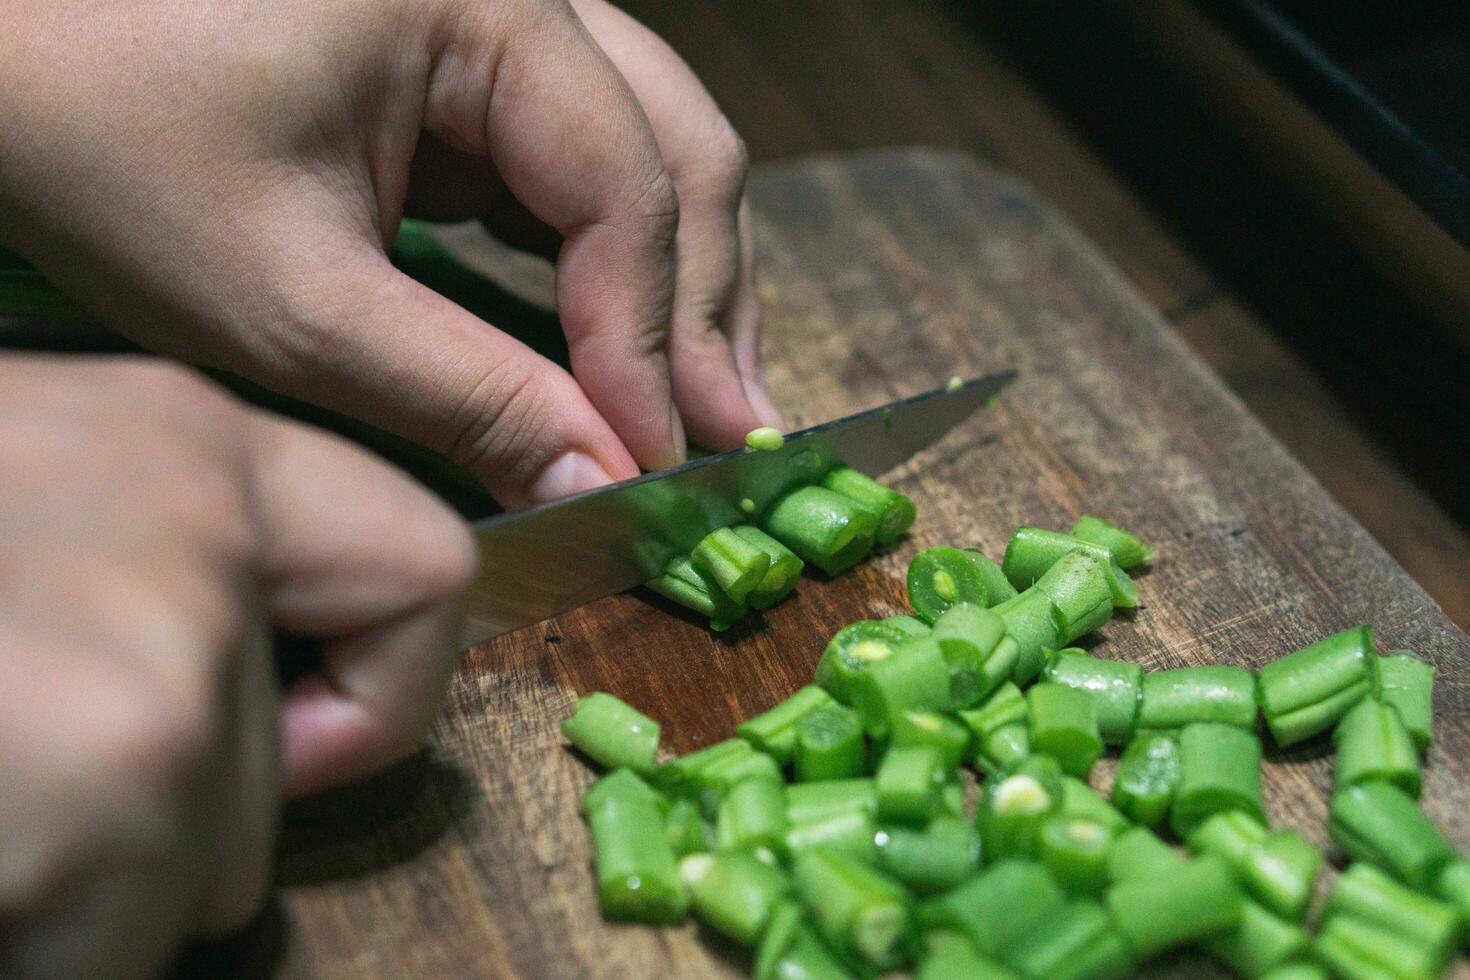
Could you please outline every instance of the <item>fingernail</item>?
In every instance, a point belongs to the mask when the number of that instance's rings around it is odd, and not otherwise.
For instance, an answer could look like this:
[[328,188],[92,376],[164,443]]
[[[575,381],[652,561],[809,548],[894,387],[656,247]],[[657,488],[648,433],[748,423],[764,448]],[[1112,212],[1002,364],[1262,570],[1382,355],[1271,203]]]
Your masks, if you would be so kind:
[[687,459],[687,440],[681,416],[676,407],[671,400],[669,407],[670,419],[672,461],[669,465],[679,465]]
[[529,496],[532,503],[545,502],[613,483],[611,476],[589,456],[577,451],[569,451],[556,458],[544,468],[529,488]]

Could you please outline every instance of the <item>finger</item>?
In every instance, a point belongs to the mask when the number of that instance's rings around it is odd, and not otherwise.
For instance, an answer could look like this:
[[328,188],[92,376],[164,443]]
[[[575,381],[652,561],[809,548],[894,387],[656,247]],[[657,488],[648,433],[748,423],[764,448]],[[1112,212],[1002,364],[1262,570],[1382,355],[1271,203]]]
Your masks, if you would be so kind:
[[427,133],[420,140],[412,163],[406,205],[406,215],[432,221],[452,222],[478,218],[496,238],[510,246],[554,261],[563,240],[557,232],[538,219],[510,193],[488,159],[457,151]]
[[647,120],[625,82],[564,3],[515,3],[477,7],[477,17],[463,21],[432,77],[424,128],[459,152],[488,156],[517,200],[566,239],[558,257],[556,296],[577,380],[641,466],[659,469],[683,458],[684,431],[672,398],[665,350],[673,297],[678,202]]
[[726,328],[736,292],[750,289],[749,264],[742,261],[739,214],[747,170],[745,146],[692,71],[659,37],[623,12],[600,0],[574,0],[574,7],[600,45],[629,82],[649,118],[679,199],[680,222],[677,234],[677,277],[669,352],[675,400],[692,441],[715,449],[739,445],[748,431],[760,424],[779,424],[779,417],[762,410],[768,399],[752,400],[747,390],[758,385],[758,375],[743,375]]
[[755,276],[753,231],[748,194],[741,202],[738,219],[741,267],[734,294],[725,316],[725,331],[730,340],[748,399],[765,424],[780,428],[786,427],[782,415],[769,396],[760,349],[761,325],[759,303],[754,286]]
[[460,600],[476,565],[472,542],[461,520],[414,482],[356,447],[305,427],[259,416],[252,434],[271,621],[277,629],[321,640],[323,669],[298,681],[285,692],[281,721],[284,787],[296,796],[360,777],[414,750],[431,721],[456,651]]

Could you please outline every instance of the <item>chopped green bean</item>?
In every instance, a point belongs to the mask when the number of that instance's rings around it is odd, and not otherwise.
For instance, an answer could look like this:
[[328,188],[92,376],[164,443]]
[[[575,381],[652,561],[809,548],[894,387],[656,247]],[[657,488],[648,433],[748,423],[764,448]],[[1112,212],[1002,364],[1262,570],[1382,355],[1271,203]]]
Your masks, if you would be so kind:
[[692,908],[699,918],[719,932],[746,946],[753,946],[770,919],[773,911],[789,892],[789,886],[783,873],[746,854],[694,854],[684,858],[679,864],[679,873],[689,891]]
[[666,835],[676,858],[681,858],[693,853],[706,852],[714,848],[713,835],[694,804],[687,800],[678,800],[671,805],[665,818]]
[[1006,960],[1022,941],[1062,909],[1066,900],[1064,894],[1048,872],[1037,862],[1025,860],[1002,860],[955,889],[920,904],[915,916],[920,926],[953,929],[963,932],[981,956]]
[[793,882],[804,906],[822,935],[837,952],[879,969],[896,966],[896,952],[908,924],[906,892],[900,885],[869,867],[829,851],[815,849],[797,855],[792,868]]
[[1056,758],[1065,773],[1085,777],[1105,749],[1099,732],[1095,704],[1091,697],[1083,691],[1065,685],[1047,682],[1034,685],[1027,693],[1030,722],[1030,740],[1033,751]]
[[1109,849],[1107,862],[1109,879],[1115,883],[1129,878],[1140,877],[1147,879],[1167,877],[1186,860],[1169,845],[1151,831],[1141,827],[1134,827],[1125,830],[1114,839]]
[[777,964],[795,942],[803,924],[800,906],[790,898],[779,901],[771,911],[766,926],[762,932],[757,946],[753,968],[754,980],[777,980]]
[[787,818],[791,825],[810,823],[837,814],[858,810],[873,816],[877,811],[876,789],[872,779],[857,778],[793,784],[786,790]]
[[1113,803],[1129,818],[1150,828],[1155,827],[1163,820],[1172,804],[1180,779],[1179,747],[1174,735],[1153,733],[1135,736],[1122,754],[1112,792]]
[[1075,523],[1070,532],[1073,537],[1108,548],[1117,563],[1125,570],[1152,561],[1151,552],[1139,538],[1101,518],[1091,515],[1085,515]]
[[1453,907],[1407,887],[1371,865],[1355,863],[1339,876],[1328,899],[1325,911],[1327,917],[1347,917],[1371,924],[1412,942],[1415,946],[1430,953],[1439,973],[1452,953],[1460,934],[1461,920]]
[[947,772],[938,750],[928,746],[891,748],[884,756],[875,776],[879,820],[923,824],[938,813],[940,806],[940,791],[946,779]]
[[982,739],[977,759],[983,769],[990,770],[1002,769],[1013,765],[1031,753],[1029,728],[1024,722],[1002,726],[989,733]]
[[811,930],[803,928],[796,933],[792,943],[778,958],[768,978],[773,980],[851,980],[853,974],[841,964]]
[[880,622],[899,630],[907,636],[928,636],[931,632],[930,625],[915,617],[904,614],[887,617]]
[[1056,761],[1048,756],[1028,756],[987,782],[977,808],[976,817],[988,860],[1010,857],[1033,857],[1038,853],[1040,832],[1047,819],[1059,811],[1062,800],[1062,773]]
[[829,575],[837,575],[861,561],[872,547],[878,522],[872,513],[848,498],[819,486],[803,486],[787,493],[776,501],[765,516],[764,530],[807,562]]
[[606,797],[617,795],[637,798],[651,805],[661,813],[669,811],[670,801],[631,770],[620,768],[606,774],[594,782],[584,794],[579,804],[579,813],[584,817]]
[[1280,917],[1253,901],[1245,900],[1239,924],[1234,928],[1206,938],[1201,942],[1204,949],[1227,966],[1238,976],[1251,980],[1265,976],[1273,970],[1308,955],[1311,947],[1308,935],[1301,927]]
[[804,782],[854,778],[862,775],[865,768],[866,752],[861,724],[857,712],[850,708],[834,703],[804,715],[797,723],[795,731],[794,770],[797,781]]
[[880,868],[917,895],[926,896],[954,888],[980,870],[981,841],[972,823],[962,817],[940,815],[922,830],[899,826],[889,827],[877,835]]
[[652,803],[629,794],[606,795],[587,814],[592,837],[600,907],[605,918],[622,921],[659,922],[677,922],[683,918],[688,902],[688,894],[678,874],[673,851],[667,838],[662,815]]
[[761,581],[770,567],[770,556],[762,549],[744,539],[730,527],[713,530],[697,544],[690,555],[693,565],[709,579],[713,580],[730,599],[737,603],[745,603],[749,594]]
[[1470,944],[1470,863],[1458,856],[1448,862],[1436,877],[1433,894],[1454,908],[1461,922],[1461,938],[1463,943]]
[[752,525],[740,525],[733,528],[734,533],[749,545],[764,551],[769,561],[768,569],[747,595],[746,600],[753,609],[766,609],[780,602],[795,588],[805,564],[794,552],[759,528]]
[[1432,890],[1442,869],[1457,857],[1454,849],[1439,830],[1402,791],[1386,783],[1369,782],[1340,790],[1332,797],[1328,827],[1331,837],[1347,855],[1387,871],[1415,889]]
[[1397,651],[1378,659],[1375,664],[1379,683],[1379,698],[1397,709],[1401,720],[1410,733],[1418,750],[1422,753],[1428,748],[1432,737],[1432,693],[1435,668],[1408,651]]
[[752,430],[747,434],[745,440],[748,447],[758,451],[773,451],[782,448],[784,444],[784,437],[780,430],[769,426],[763,426]]
[[1075,647],[1054,652],[1048,658],[1042,675],[1045,680],[1084,691],[1093,701],[1097,715],[1099,731],[1106,744],[1124,745],[1132,734],[1139,708],[1143,672],[1138,665],[1130,662],[1101,659]]
[[1059,815],[1048,819],[1042,826],[1039,838],[1039,859],[1062,887],[1072,895],[1093,896],[1100,894],[1109,882],[1108,869],[1108,856],[1113,836],[1105,826],[1093,820]]
[[797,723],[805,716],[823,707],[834,704],[832,697],[822,688],[812,685],[807,685],[799,689],[788,698],[772,708],[736,726],[736,734],[783,765],[790,763],[795,753]]
[[716,824],[716,840],[720,851],[751,850],[762,847],[774,850],[781,844],[786,830],[786,811],[783,786],[778,780],[760,777],[741,780],[732,786],[718,805]]
[[981,573],[975,562],[962,551],[948,547],[932,547],[918,553],[910,562],[907,573],[907,586],[910,603],[919,617],[932,624],[950,607],[959,603],[967,603],[983,607],[987,606],[987,593]]
[[910,498],[881,484],[864,474],[849,467],[840,466],[827,473],[822,482],[823,486],[855,501],[873,512],[878,522],[875,537],[876,544],[885,547],[894,543],[904,535],[912,525],[916,516],[916,508]]
[[651,776],[652,783],[660,790],[671,795],[689,797],[698,793],[699,782],[707,771],[726,761],[746,758],[755,752],[749,743],[737,738],[722,741],[677,758],[657,768]]
[[930,637],[913,637],[897,647],[892,655],[870,662],[865,670],[856,675],[852,687],[853,707],[857,709],[865,731],[874,738],[886,736],[895,718],[910,708],[948,710],[952,707],[949,666],[937,641]]
[[1023,526],[1016,528],[1008,544],[1001,567],[1008,580],[1018,590],[1029,588],[1063,557],[1075,551],[1081,551],[1094,557],[1102,568],[1107,581],[1114,607],[1135,608],[1138,603],[1137,587],[1106,548],[1069,535],[1032,527]]
[[966,759],[971,742],[970,730],[961,722],[950,716],[933,711],[912,709],[903,712],[895,719],[891,729],[889,743],[894,748],[925,746],[933,748],[940,753],[942,767],[947,771],[955,769]]
[[1016,597],[1020,592],[1009,582],[1000,566],[977,548],[963,548],[962,552],[977,567],[985,586],[988,606],[992,607]]
[[707,617],[713,630],[720,631],[727,629],[744,615],[745,607],[724,593],[715,582],[695,567],[689,555],[685,554],[671,558],[660,575],[645,584],[649,589],[676,603]]
[[1127,818],[1084,781],[1072,776],[1064,776],[1061,782],[1061,796],[1060,815],[1071,818],[1087,820],[1098,824],[1106,830],[1110,839],[1128,828],[1129,824]]
[[981,957],[968,945],[964,948],[948,948],[927,957],[920,964],[914,980],[1022,980],[1021,975],[990,960]]
[[900,627],[884,621],[860,620],[841,628],[829,642],[818,663],[815,674],[815,683],[829,692],[838,701],[851,706],[854,702],[854,690],[857,676],[865,672],[871,663],[888,657],[912,636]]
[[1304,917],[1314,890],[1316,875],[1321,863],[1321,853],[1293,831],[1270,831],[1254,817],[1241,810],[1221,812],[1200,823],[1188,836],[1188,845],[1195,853],[1215,855],[1224,861],[1242,886],[1273,913],[1297,921]]
[[646,774],[653,771],[661,727],[654,721],[611,694],[598,691],[584,696],[576,702],[572,715],[561,722],[561,732],[577,748],[600,765],[609,769],[624,767]]
[[1285,964],[1269,971],[1261,976],[1259,980],[1331,980],[1323,968],[1312,962],[1298,961]]
[[986,608],[968,603],[958,603],[948,608],[935,619],[931,635],[941,648],[950,669],[951,700],[956,706],[967,707],[979,701],[1012,675],[1016,660],[1017,648],[1015,644],[1002,645],[1006,630],[1005,621],[997,614]]
[[1337,633],[1262,667],[1258,672],[1258,686],[1261,710],[1278,745],[1288,746],[1330,728],[1374,686],[1376,656],[1371,626],[1363,626]]
[[1332,735],[1337,751],[1335,782],[1337,789],[1373,780],[1390,783],[1417,800],[1420,790],[1420,773],[1418,751],[1396,708],[1372,697],[1365,697],[1348,712],[1337,725]]
[[1113,600],[1107,565],[1092,554],[1080,550],[1068,553],[1054,563],[1031,587],[1049,595],[1060,610],[1065,627],[1064,643],[1070,643],[1106,624],[1113,615]]
[[1433,951],[1416,944],[1412,939],[1353,916],[1333,915],[1325,919],[1314,944],[1318,958],[1338,977],[1348,980],[1379,980],[1384,977],[1399,980],[1431,980],[1440,976],[1443,965],[1437,961]]
[[1254,733],[1231,725],[1215,722],[1197,722],[1184,726],[1179,735],[1180,779],[1171,811],[1171,826],[1182,838],[1212,814],[1230,810],[1242,810],[1264,823],[1260,774],[1261,745]]
[[782,852],[790,862],[799,854],[814,848],[829,850],[866,864],[876,864],[878,859],[876,838],[877,828],[872,814],[864,810],[854,809],[829,814],[806,822],[789,824],[785,835]]
[[779,783],[781,779],[781,769],[774,759],[764,753],[751,749],[744,753],[735,753],[719,759],[695,773],[694,783],[697,797],[703,812],[713,815],[717,812],[718,806],[733,786],[746,779],[759,778]]
[[1035,931],[1023,938],[1009,961],[1026,976],[1054,980],[1119,980],[1134,973],[1137,965],[1131,951],[1113,926],[1102,906],[1091,900],[1072,900],[1053,916],[1040,923]]
[[1012,678],[1017,684],[1027,684],[1040,672],[1049,653],[1065,645],[1067,641],[1067,622],[1057,604],[1049,594],[1033,587],[1011,599],[994,606],[993,610],[1006,621],[1007,638],[1017,644],[1017,662]]
[[1218,722],[1249,730],[1254,730],[1257,714],[1255,677],[1250,670],[1234,666],[1212,665],[1177,668],[1146,673],[1142,678],[1140,707],[1136,727],[1139,732],[1175,732],[1191,722]]
[[1186,942],[1205,939],[1237,928],[1243,913],[1243,901],[1223,863],[1212,856],[1182,862],[1167,875],[1158,877],[1130,876],[1111,885],[1103,898],[1115,924],[1129,946],[1143,959]]

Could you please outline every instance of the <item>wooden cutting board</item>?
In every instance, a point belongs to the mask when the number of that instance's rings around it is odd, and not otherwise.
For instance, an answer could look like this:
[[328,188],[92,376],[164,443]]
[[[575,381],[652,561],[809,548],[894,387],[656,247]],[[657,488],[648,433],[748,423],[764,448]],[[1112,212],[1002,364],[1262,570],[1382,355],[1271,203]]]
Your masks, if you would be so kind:
[[[1439,667],[1435,740],[1426,774],[1424,806],[1470,850],[1470,641],[1270,436],[1099,254],[1024,185],[968,158],[910,150],[819,159],[762,169],[752,178],[771,391],[796,424],[820,421],[942,384],[949,377],[1015,366],[1022,374],[996,405],[888,478],[920,508],[913,534],[890,553],[835,581],[804,580],[794,598],[741,629],[722,636],[639,595],[616,596],[473,649],[454,678],[430,749],[375,781],[293,808],[282,849],[278,901],[247,937],[194,955],[187,966],[326,977],[703,977],[739,975],[748,963],[737,949],[702,941],[697,929],[608,926],[598,916],[577,799],[594,774],[563,746],[556,727],[580,693],[608,689],[662,722],[665,748],[679,754],[729,736],[735,722],[768,707],[808,680],[828,636],[846,621],[900,611],[906,562],[918,549],[935,544],[976,545],[998,558],[1015,524],[1063,527],[1088,510],[1134,529],[1154,546],[1157,562],[1141,580],[1142,606],[1101,630],[1095,652],[1157,668],[1201,663],[1262,664],[1330,632],[1370,621],[1384,648],[1412,647]],[[1269,815],[1321,844],[1332,758],[1321,741],[1270,758],[1264,778]],[[1204,962],[1181,957],[1157,972],[1199,975]]]

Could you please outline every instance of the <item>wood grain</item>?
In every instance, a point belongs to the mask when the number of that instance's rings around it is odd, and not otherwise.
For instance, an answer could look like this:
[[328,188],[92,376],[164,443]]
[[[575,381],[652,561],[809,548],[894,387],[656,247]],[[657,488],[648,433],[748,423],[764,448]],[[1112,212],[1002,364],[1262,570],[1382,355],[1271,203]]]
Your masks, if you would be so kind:
[[[1264,430],[1116,270],[1025,186],[965,157],[903,152],[876,153],[765,168],[753,180],[772,388],[793,418],[813,422],[931,387],[951,376],[1013,366],[1023,373],[995,406],[889,477],[920,506],[913,536],[854,574],[832,582],[803,581],[796,597],[737,632],[722,636],[635,595],[616,596],[482,646],[464,658],[426,753],[372,783],[310,802],[292,812],[281,859],[279,903],[255,931],[215,958],[311,977],[707,977],[739,974],[741,956],[687,928],[607,926],[598,918],[576,801],[593,773],[562,745],[556,726],[580,693],[608,689],[664,722],[665,747],[681,753],[728,736],[737,721],[768,706],[807,680],[828,635],[847,621],[900,608],[905,562],[920,547],[941,543],[977,545],[996,555],[1016,523],[1064,526],[1085,510],[1101,513],[1135,529],[1153,544],[1159,559],[1140,583],[1143,605],[1102,630],[1095,651],[1157,667],[1210,661],[1256,666],[1334,630],[1371,621],[1385,647],[1412,647],[1438,666],[1436,737],[1425,784],[1424,805],[1461,845],[1470,847],[1470,640]],[[1319,842],[1331,767],[1318,746],[1275,759],[1265,772],[1269,812]],[[1180,959],[1165,970],[1197,976],[1203,964]]]

